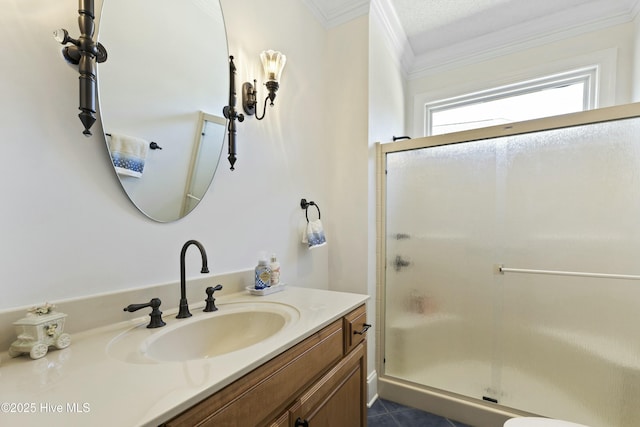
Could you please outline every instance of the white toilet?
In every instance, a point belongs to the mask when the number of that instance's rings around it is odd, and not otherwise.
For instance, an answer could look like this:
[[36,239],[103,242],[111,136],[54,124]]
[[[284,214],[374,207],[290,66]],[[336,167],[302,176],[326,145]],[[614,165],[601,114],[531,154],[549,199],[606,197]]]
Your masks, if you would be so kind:
[[513,418],[508,420],[504,423],[504,427],[589,427],[584,425],[571,422],[538,417],[522,417],[520,418]]

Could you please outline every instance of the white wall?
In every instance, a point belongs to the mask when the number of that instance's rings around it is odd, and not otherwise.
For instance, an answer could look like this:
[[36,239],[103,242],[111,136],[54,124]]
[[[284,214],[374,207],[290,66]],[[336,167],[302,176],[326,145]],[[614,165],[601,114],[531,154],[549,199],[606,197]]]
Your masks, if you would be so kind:
[[409,81],[408,85],[407,108],[408,128],[414,137],[423,136],[424,103],[505,85],[599,63],[603,66],[600,71],[600,107],[632,102],[633,79],[634,33],[634,24],[632,22],[586,33],[581,35],[536,45],[513,53],[497,54],[494,58],[468,65],[448,67]]
[[[270,242],[277,242],[276,253],[286,255],[281,261],[284,281],[297,285],[328,288],[328,255],[332,248],[331,244],[309,251],[300,243],[302,227],[306,224],[304,212],[299,205],[301,198],[317,201],[321,208],[326,208],[329,189],[327,182],[329,155],[326,145],[327,110],[319,90],[327,79],[320,65],[326,56],[326,32],[303,4],[294,0],[279,0],[267,3],[258,1],[248,3],[229,0],[221,1],[226,23],[230,54],[234,56],[238,71],[236,83],[239,92],[242,83],[256,78],[260,87],[259,102],[262,103],[266,92],[261,84],[262,70],[259,58],[260,52],[267,49],[280,50],[288,57],[274,107],[268,107],[266,118],[259,122],[253,116],[238,125],[238,161],[235,172],[227,174],[229,181],[213,188],[206,197],[214,200],[220,197],[230,201],[230,216],[218,218],[227,225],[218,238],[223,247],[239,237],[246,239],[246,243],[228,248],[232,257],[237,258],[249,248],[250,260],[256,257],[255,249],[270,248]],[[246,185],[239,186],[241,177],[246,181]]]
[[[130,204],[115,178],[102,137],[84,138],[78,117],[78,73],[60,57],[61,46],[53,40],[52,31],[60,26],[68,29],[72,37],[77,37],[77,0],[44,1],[0,0],[0,127],[4,164],[0,172],[0,190],[4,198],[0,212],[0,268],[3,291],[0,309],[175,281],[179,278],[179,251],[186,239],[199,239],[208,251],[212,274],[253,268],[259,249],[278,253],[285,281],[296,286],[329,288],[328,258],[336,243],[330,240],[329,246],[308,252],[299,242],[305,215],[298,203],[303,196],[328,208],[324,213],[329,224],[340,216],[329,208],[330,193],[343,190],[330,187],[331,156],[327,146],[328,107],[321,94],[327,78],[319,65],[326,56],[327,34],[300,2],[292,0],[241,2],[226,0],[222,2],[229,38],[230,52],[236,56],[239,82],[260,77],[258,52],[270,48],[283,51],[289,57],[276,103],[261,123],[250,117],[239,125],[237,171],[231,172],[223,163],[204,201],[187,218],[171,224],[159,224],[147,219]],[[199,276],[197,250],[188,251],[187,276]],[[349,102],[339,102],[345,114],[351,115]],[[93,129],[100,131],[100,122]]]
[[398,61],[398,55],[393,52],[388,38],[385,34],[386,29],[378,14],[378,8],[372,8],[370,20],[369,43],[370,47],[369,70],[369,143],[379,142],[383,143],[392,141],[393,136],[400,136],[405,135],[405,101],[406,81],[401,66]]
[[328,33],[328,45],[329,59],[325,71],[328,78],[326,92],[330,118],[325,143],[332,156],[327,176],[330,189],[329,204],[332,213],[325,218],[332,233],[331,239],[337,243],[330,251],[329,264],[330,285],[332,289],[363,293],[367,292],[367,243],[369,238],[367,218],[368,180],[366,159],[367,154],[368,79],[368,17],[364,16],[332,29]]
[[[368,260],[367,281],[368,294],[372,296],[369,306],[368,316],[374,325],[376,333],[368,336],[370,346],[368,348],[369,372],[370,376],[376,365],[376,353],[377,338],[380,332],[376,319],[377,311],[377,279],[376,275],[377,251],[376,243],[377,229],[376,142],[390,142],[394,136],[405,135],[405,112],[404,108],[405,96],[405,82],[400,65],[385,34],[386,30],[382,21],[378,15],[378,8],[372,6],[369,21],[369,56],[368,69],[369,81],[368,90],[369,94],[368,113],[368,187],[367,191],[368,197],[368,233],[367,256]],[[372,385],[369,390],[369,400],[377,391],[377,384],[374,390]]]
[[636,102],[640,101],[640,16],[636,16],[633,22],[633,38],[634,42],[632,76],[632,102]]

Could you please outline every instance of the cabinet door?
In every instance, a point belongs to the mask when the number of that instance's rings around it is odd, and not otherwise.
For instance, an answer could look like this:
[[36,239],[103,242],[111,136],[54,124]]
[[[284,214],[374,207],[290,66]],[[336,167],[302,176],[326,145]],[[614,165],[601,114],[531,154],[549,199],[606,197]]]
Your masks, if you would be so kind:
[[301,397],[291,409],[291,425],[295,427],[366,427],[366,340],[358,346],[328,373],[305,393]]

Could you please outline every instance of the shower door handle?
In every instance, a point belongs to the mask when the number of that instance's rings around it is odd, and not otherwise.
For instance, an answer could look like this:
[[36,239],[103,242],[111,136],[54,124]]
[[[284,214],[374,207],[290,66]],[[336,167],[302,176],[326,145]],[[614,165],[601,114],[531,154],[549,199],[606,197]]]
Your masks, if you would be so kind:
[[404,259],[403,259],[401,255],[397,255],[392,263],[396,272],[400,271],[402,268],[410,266],[411,262]]

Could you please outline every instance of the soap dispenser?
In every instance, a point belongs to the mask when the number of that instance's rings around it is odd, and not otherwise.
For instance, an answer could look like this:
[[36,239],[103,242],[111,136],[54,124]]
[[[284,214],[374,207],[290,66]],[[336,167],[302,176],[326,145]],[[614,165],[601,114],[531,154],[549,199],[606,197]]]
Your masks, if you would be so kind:
[[266,256],[260,256],[258,264],[255,269],[255,289],[260,290],[270,287],[271,275],[271,269],[267,263]]

